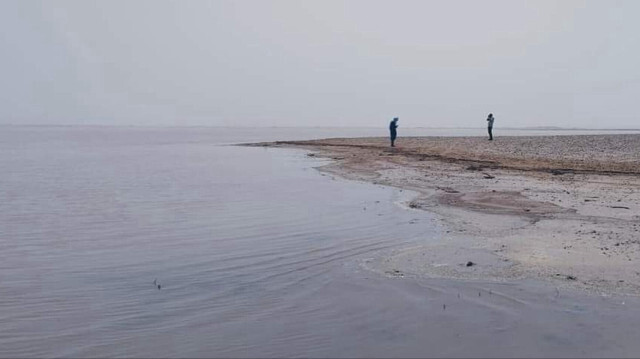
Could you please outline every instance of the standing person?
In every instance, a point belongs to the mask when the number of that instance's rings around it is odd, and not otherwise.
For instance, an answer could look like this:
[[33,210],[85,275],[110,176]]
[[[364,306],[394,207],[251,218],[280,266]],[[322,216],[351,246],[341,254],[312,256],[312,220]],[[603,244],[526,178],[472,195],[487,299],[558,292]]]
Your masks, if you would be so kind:
[[389,127],[391,144],[391,147],[395,147],[394,143],[397,136],[397,130],[398,125],[397,123],[399,119],[400,118],[396,117],[390,122]]
[[493,140],[492,132],[494,120],[493,114],[491,112],[488,116],[487,120],[488,128],[489,139],[490,141]]

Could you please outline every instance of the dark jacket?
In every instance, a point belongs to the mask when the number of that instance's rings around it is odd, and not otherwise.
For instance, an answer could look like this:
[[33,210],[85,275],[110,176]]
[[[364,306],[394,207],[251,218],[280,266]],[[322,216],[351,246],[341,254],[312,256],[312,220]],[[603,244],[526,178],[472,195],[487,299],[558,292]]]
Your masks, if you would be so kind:
[[395,121],[391,121],[389,127],[390,132],[392,133],[396,133],[396,128],[398,127]]

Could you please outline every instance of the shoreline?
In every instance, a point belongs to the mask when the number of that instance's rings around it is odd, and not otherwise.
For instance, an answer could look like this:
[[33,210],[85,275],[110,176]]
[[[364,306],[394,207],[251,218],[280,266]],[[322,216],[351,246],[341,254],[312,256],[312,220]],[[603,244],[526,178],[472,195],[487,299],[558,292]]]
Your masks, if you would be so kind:
[[434,213],[443,227],[442,235],[437,238],[426,238],[423,245],[395,251],[388,256],[362,263],[367,268],[388,276],[432,277],[487,280],[539,279],[563,286],[610,294],[640,295],[640,269],[634,266],[640,258],[640,135],[586,135],[582,136],[524,137],[497,138],[493,143],[481,137],[425,137],[399,138],[398,147],[390,149],[386,138],[350,138],[247,144],[253,146],[296,148],[312,151],[307,155],[333,159],[331,163],[317,169],[344,178],[416,191],[419,195],[406,204],[410,209]]

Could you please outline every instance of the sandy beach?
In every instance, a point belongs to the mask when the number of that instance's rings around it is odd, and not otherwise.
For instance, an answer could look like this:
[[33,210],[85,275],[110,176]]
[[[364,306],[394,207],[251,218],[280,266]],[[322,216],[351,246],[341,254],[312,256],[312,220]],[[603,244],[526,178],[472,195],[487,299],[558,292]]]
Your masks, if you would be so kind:
[[423,245],[395,251],[391,255],[365,261],[363,266],[388,276],[461,278],[503,281],[517,279],[532,279],[550,281],[559,287],[569,287],[602,293],[640,295],[640,268],[636,265],[640,259],[640,134],[600,135],[531,137],[503,137],[491,142],[482,137],[425,137],[399,138],[396,149],[389,147],[387,138],[350,138],[262,143],[256,146],[300,148],[311,151],[308,155],[333,159],[330,164],[319,168],[323,172],[349,179],[363,181],[415,191],[420,195],[403,205],[418,212],[425,211],[436,214],[435,224],[441,227],[441,237],[426,239]]

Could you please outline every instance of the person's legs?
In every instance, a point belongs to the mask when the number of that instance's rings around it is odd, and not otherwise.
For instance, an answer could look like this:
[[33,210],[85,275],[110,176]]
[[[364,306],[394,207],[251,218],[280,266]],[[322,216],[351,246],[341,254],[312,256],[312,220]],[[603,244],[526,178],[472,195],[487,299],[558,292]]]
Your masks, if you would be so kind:
[[396,134],[394,134],[392,133],[390,137],[391,141],[391,147],[395,147],[394,143],[396,138]]
[[493,139],[492,134],[492,127],[488,127],[489,139],[490,140],[492,140]]

